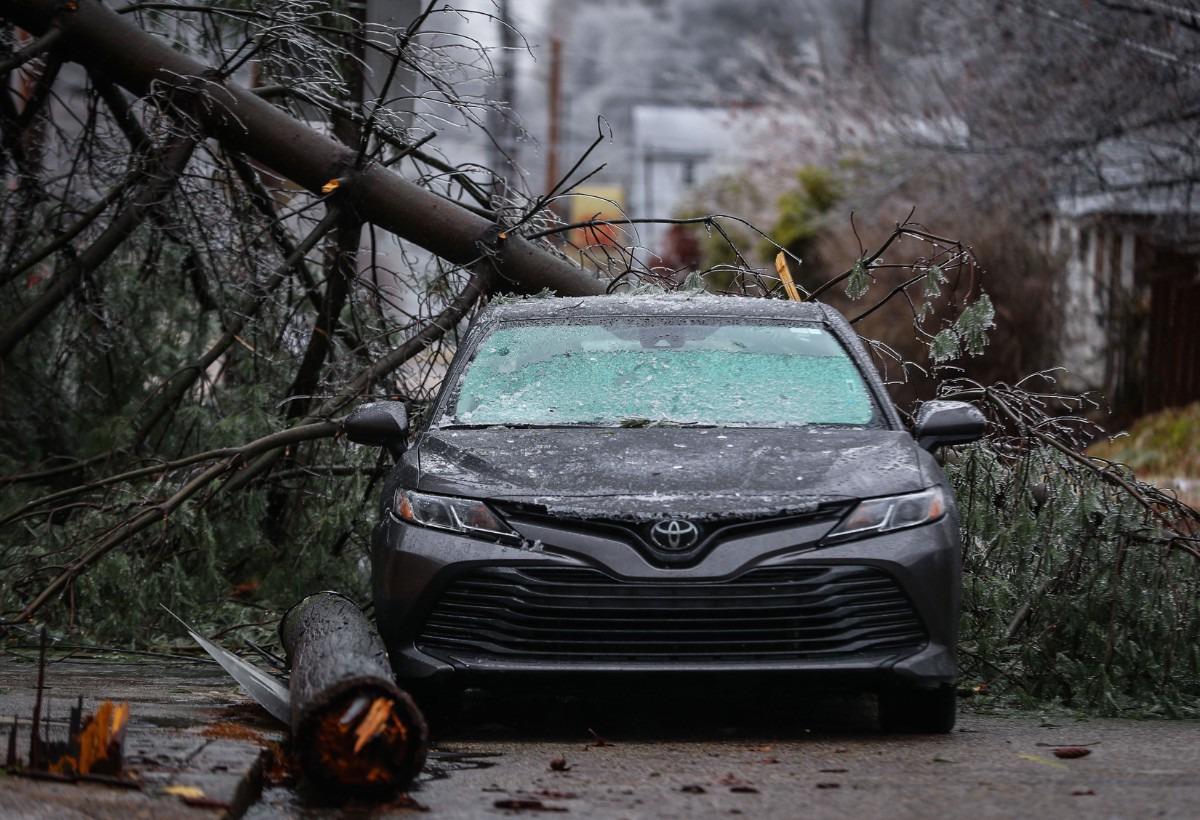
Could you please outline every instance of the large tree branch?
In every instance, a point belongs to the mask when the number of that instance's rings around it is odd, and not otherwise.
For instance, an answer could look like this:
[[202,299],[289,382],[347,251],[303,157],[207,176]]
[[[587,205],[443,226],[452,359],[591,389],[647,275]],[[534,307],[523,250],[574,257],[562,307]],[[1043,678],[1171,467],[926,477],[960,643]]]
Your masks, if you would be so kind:
[[315,439],[332,437],[340,431],[342,424],[332,421],[295,428],[269,435],[236,449],[190,480],[171,496],[160,503],[146,508],[113,529],[90,549],[70,562],[61,573],[36,596],[18,616],[18,620],[27,620],[48,601],[64,588],[68,583],[126,539],[169,517],[176,510],[199,492],[209,486],[220,476],[233,469],[247,457],[275,448]]
[[16,345],[31,332],[71,294],[85,275],[99,267],[142,222],[150,209],[156,205],[176,182],[187,164],[196,145],[195,139],[188,136],[176,137],[149,165],[153,176],[134,201],[118,215],[92,244],[51,279],[45,291],[0,332],[0,360],[6,358]]
[[[81,0],[73,4],[60,4],[52,0],[0,0],[0,15],[37,35],[57,24],[63,31],[59,46],[67,57],[88,66],[103,67],[107,76],[136,95],[170,95],[175,101],[190,95],[195,103],[186,110],[213,136],[231,150],[244,153],[311,192],[319,192],[329,182],[336,179],[361,217],[455,264],[469,266],[479,261],[475,243],[495,230],[495,225],[374,163],[355,169],[357,152],[299,122],[244,88],[214,75],[211,69],[144,31],[95,0]],[[566,261],[521,238],[512,237],[500,246],[493,262],[507,288],[523,291],[553,290],[563,295],[603,294],[603,284]]]
[[310,396],[315,392],[320,380],[320,374],[333,347],[333,338],[339,326],[339,317],[348,297],[357,267],[357,254],[362,224],[352,216],[343,215],[337,228],[337,241],[333,249],[334,257],[327,266],[325,292],[313,324],[308,343],[288,393],[289,403],[286,414],[289,419],[303,415],[312,400]]
[[[472,278],[454,300],[416,334],[360,372],[347,383],[342,393],[327,399],[307,415],[297,420],[292,428],[324,423],[325,419],[339,412],[361,395],[372,389],[378,381],[442,337],[460,321],[488,288],[488,272],[483,267]],[[276,448],[261,455],[244,469],[229,479],[224,490],[230,492],[240,489],[273,466],[283,453],[283,448]]]
[[118,201],[137,180],[133,175],[128,175],[78,218],[74,223],[48,242],[8,268],[0,271],[0,284],[5,284],[31,269],[51,255],[64,249],[81,233],[92,224],[114,203]]
[[[479,205],[468,209],[485,218],[492,219],[495,215],[488,195],[469,175],[451,164],[421,150],[421,145],[433,138],[436,133],[430,133],[416,143],[408,143],[387,131],[377,129],[375,135],[380,141],[398,149],[399,153],[387,160],[388,167],[409,156],[441,172],[461,187]],[[318,98],[301,88],[279,85],[255,88],[254,93],[264,99],[287,97],[322,108],[365,125],[368,120],[363,115],[333,101]],[[537,238],[531,235],[527,238]]]
[[0,485],[9,483],[46,481],[66,474],[79,472],[93,465],[105,462],[122,452],[134,452],[161,421],[179,402],[213,363],[232,346],[245,326],[255,317],[265,302],[315,245],[335,227],[338,216],[337,210],[330,210],[323,219],[277,268],[268,279],[235,308],[223,314],[224,332],[198,360],[174,373],[160,388],[161,392],[155,407],[141,423],[127,444],[118,449],[105,451],[86,459],[43,471],[0,477]]
[[234,310],[229,311],[224,317],[225,331],[203,356],[169,381],[155,411],[142,423],[132,441],[132,447],[137,448],[153,429],[175,406],[214,362],[234,343],[244,327],[253,319],[269,297],[285,279],[288,272],[301,264],[304,256],[325,236],[335,227],[340,214],[335,210],[331,210],[326,216],[292,252],[261,287]]

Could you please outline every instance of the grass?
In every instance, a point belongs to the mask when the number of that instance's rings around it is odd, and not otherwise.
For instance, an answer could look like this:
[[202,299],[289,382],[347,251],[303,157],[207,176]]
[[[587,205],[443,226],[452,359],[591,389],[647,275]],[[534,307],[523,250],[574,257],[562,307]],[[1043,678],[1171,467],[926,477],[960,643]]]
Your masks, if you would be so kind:
[[1128,431],[1093,445],[1087,451],[1090,456],[1124,464],[1144,480],[1164,488],[1174,489],[1182,501],[1195,508],[1200,507],[1200,401],[1180,408],[1170,408],[1141,418]]

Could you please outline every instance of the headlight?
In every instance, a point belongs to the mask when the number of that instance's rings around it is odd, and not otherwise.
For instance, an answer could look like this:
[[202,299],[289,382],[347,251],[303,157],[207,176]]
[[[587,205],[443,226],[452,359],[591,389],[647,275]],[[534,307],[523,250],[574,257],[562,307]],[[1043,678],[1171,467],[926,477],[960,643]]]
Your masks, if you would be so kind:
[[492,537],[517,538],[517,534],[508,528],[484,503],[474,500],[433,495],[402,489],[396,492],[393,509],[394,514],[403,521],[428,527],[448,530],[471,535],[483,535]]
[[945,495],[939,486],[918,493],[863,500],[827,535],[825,540],[839,540],[883,533],[936,521],[944,515],[946,508]]

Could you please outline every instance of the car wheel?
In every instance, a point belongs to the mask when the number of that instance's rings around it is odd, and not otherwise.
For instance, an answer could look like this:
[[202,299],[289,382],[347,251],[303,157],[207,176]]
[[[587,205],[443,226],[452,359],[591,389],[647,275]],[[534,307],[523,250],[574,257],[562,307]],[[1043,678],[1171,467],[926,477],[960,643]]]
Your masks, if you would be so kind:
[[411,687],[408,691],[422,713],[431,731],[439,731],[457,723],[463,712],[463,699],[461,691],[453,688],[418,686]]
[[887,690],[879,693],[878,702],[880,724],[884,731],[898,733],[936,734],[949,732],[954,728],[957,714],[957,700],[955,686],[944,684],[933,689],[906,688]]

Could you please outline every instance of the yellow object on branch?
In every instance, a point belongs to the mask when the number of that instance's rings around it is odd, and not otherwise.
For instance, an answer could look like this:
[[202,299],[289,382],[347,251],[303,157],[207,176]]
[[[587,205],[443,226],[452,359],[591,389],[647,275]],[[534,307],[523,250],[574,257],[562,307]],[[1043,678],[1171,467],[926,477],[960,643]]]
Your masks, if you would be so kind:
[[803,300],[793,279],[785,252],[780,251],[775,258],[775,266],[780,279],[784,286],[790,300],[798,302]]

